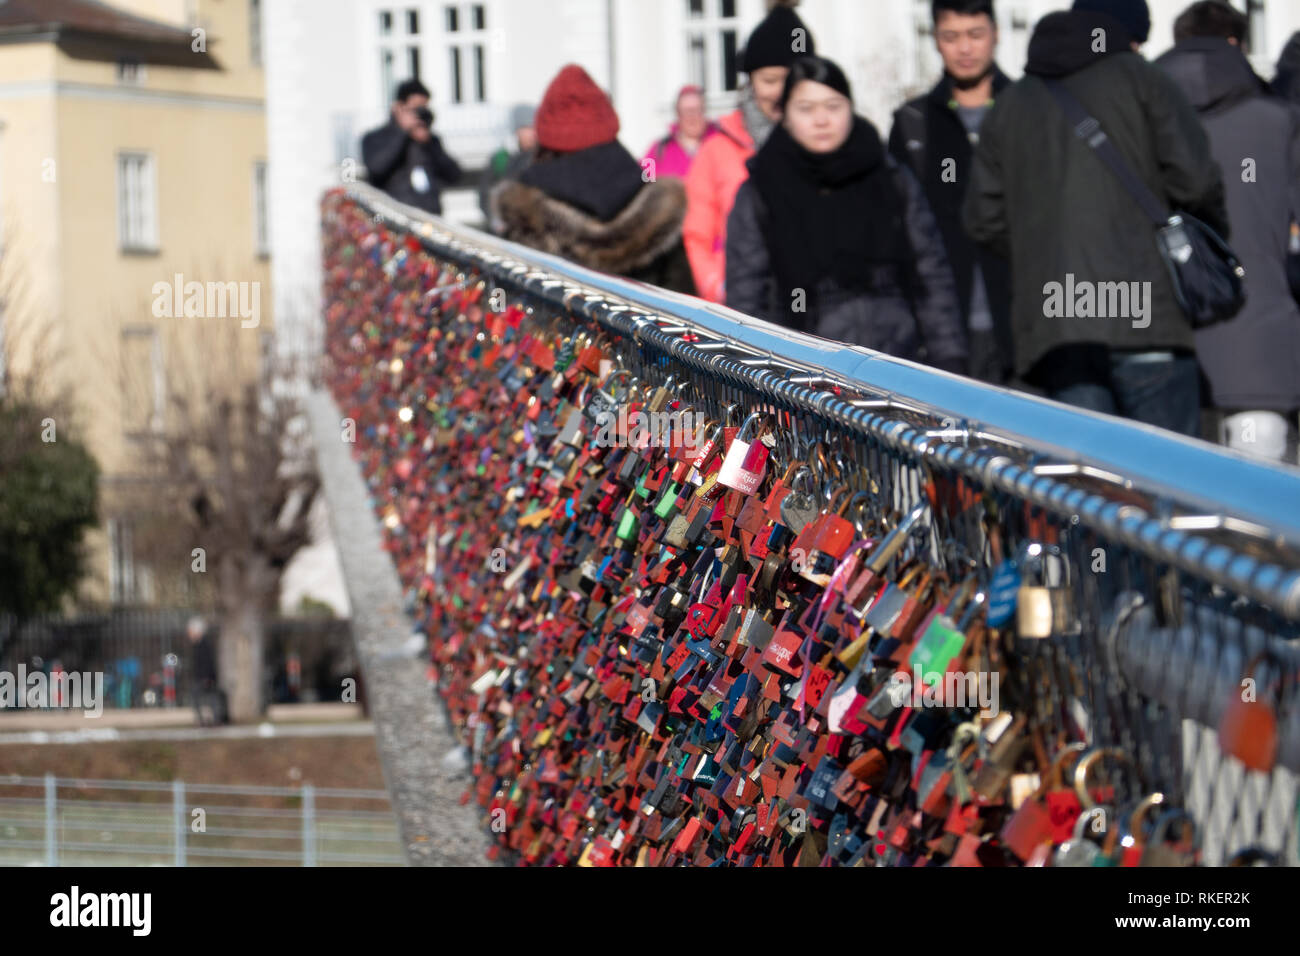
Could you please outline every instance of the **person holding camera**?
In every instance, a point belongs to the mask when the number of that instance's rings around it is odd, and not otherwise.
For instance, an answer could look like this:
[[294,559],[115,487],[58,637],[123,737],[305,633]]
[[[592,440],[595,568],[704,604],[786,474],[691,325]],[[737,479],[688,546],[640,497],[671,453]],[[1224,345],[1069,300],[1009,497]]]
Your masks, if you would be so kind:
[[462,174],[460,166],[444,149],[438,136],[432,132],[434,117],[428,106],[431,94],[419,80],[409,79],[397,86],[390,122],[366,134],[362,140],[362,155],[371,183],[398,201],[437,215],[442,214],[441,191],[444,186],[456,184]]

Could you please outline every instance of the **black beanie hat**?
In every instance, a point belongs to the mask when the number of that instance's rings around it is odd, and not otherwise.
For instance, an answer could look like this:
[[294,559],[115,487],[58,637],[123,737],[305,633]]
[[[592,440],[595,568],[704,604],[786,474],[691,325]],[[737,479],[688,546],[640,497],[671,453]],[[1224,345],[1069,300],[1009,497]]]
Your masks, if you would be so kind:
[[774,66],[789,67],[798,56],[815,54],[815,45],[812,37],[800,17],[789,6],[776,6],[749,36],[742,56],[743,72],[750,73],[762,68]]
[[1073,7],[1074,11],[1081,11],[1105,14],[1113,18],[1123,25],[1133,39],[1140,44],[1148,42],[1151,28],[1151,19],[1149,7],[1146,0],[1075,0]]

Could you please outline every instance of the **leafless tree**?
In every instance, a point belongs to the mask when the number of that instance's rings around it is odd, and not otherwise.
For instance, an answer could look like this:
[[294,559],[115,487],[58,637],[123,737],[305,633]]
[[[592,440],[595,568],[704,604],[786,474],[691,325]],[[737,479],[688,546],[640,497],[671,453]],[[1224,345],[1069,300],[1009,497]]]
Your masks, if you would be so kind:
[[166,374],[166,405],[161,426],[138,438],[140,475],[131,484],[135,515],[157,517],[144,523],[136,549],[156,567],[170,568],[199,579],[194,593],[213,603],[219,623],[218,664],[220,683],[229,696],[230,719],[240,723],[260,719],[265,707],[263,660],[268,621],[276,609],[284,570],[296,552],[310,542],[309,512],[320,485],[302,413],[288,389],[277,387],[276,368],[263,339],[229,321],[201,319],[177,338],[180,345],[169,350]]

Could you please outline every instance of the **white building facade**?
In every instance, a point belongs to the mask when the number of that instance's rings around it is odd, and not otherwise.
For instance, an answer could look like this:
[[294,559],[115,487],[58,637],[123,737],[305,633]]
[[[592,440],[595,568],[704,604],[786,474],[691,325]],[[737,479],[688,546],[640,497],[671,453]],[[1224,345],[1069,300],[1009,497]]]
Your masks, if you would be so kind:
[[[480,169],[494,150],[511,142],[508,116],[514,104],[536,104],[549,80],[568,62],[580,63],[611,95],[621,120],[620,140],[638,156],[667,131],[677,90],[687,82],[703,87],[711,114],[720,115],[735,107],[738,52],[767,9],[767,0],[262,0],[269,160],[270,232],[277,338],[283,353],[313,356],[321,348],[319,202],[322,193],[360,175],[360,135],[385,121],[395,84],[416,75],[431,89],[436,129],[449,151],[468,171]],[[857,108],[887,135],[891,113],[902,101],[931,87],[941,72],[931,32],[930,0],[804,0],[798,8],[821,53],[841,63],[853,84]],[[1234,0],[1240,9],[1251,3],[1256,70],[1268,79],[1284,44],[1300,26],[1300,0]],[[999,63],[1009,75],[1020,76],[1033,26],[1043,14],[1065,7],[1069,0],[996,0],[1000,31]],[[336,559],[322,523],[315,546],[290,568],[285,592],[326,594],[346,614]],[[1172,44],[1172,21],[1192,0],[1151,0],[1154,24],[1146,55],[1156,57]],[[474,182],[443,197],[447,218],[472,224],[480,220]]]
[[[518,103],[536,104],[550,78],[566,63],[579,62],[611,95],[622,123],[620,140],[638,156],[667,130],[676,93],[686,82],[702,86],[714,116],[735,108],[738,57],[747,35],[767,12],[768,0],[264,0],[271,228],[277,326],[284,331],[283,347],[312,351],[319,312],[318,200],[322,192],[360,173],[359,136],[385,121],[394,85],[416,75],[431,89],[436,128],[449,151],[467,170],[479,170],[495,149],[510,143],[509,112]],[[841,63],[853,84],[858,110],[887,134],[891,113],[903,100],[932,86],[941,70],[931,33],[929,0],[803,0],[798,9],[822,53]],[[1234,0],[1240,9],[1251,4],[1256,69],[1268,79],[1285,42],[1300,26],[1300,0]],[[1068,0],[997,0],[1000,29],[999,63],[1011,76],[1020,76],[1033,26],[1043,14],[1067,5]],[[1152,0],[1153,30],[1145,54],[1155,57],[1172,45],[1172,23],[1191,0]],[[474,181],[444,197],[448,218],[472,224],[480,220]]]

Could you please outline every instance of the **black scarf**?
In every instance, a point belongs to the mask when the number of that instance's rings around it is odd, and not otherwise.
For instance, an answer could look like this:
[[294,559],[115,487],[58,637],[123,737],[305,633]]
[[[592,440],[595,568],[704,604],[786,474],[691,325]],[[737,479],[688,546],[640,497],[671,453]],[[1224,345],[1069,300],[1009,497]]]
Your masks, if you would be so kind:
[[750,176],[768,211],[765,237],[776,285],[778,314],[787,316],[796,290],[802,290],[808,299],[808,316],[817,314],[816,289],[819,282],[830,279],[845,289],[866,292],[873,288],[873,266],[894,265],[904,268],[913,259],[904,224],[905,209],[878,133],[866,119],[855,116],[849,138],[836,152],[818,155],[802,148],[782,125],[778,125],[749,164]]

